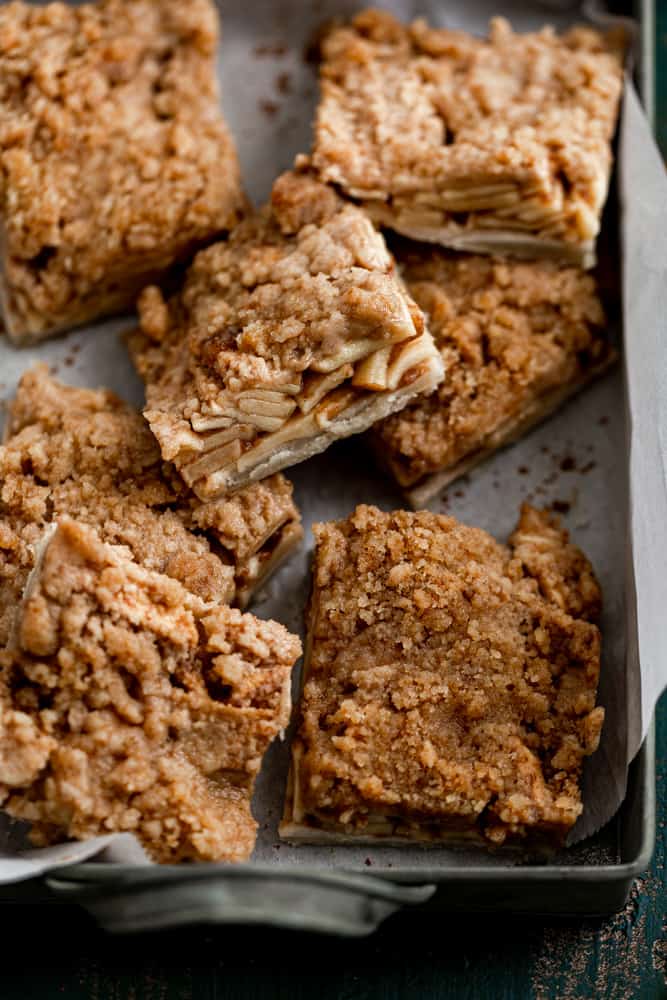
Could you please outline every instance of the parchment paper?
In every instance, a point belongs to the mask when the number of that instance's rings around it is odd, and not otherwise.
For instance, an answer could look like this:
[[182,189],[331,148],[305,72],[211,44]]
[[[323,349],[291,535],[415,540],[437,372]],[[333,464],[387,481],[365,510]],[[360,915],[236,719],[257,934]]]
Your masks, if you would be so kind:
[[[667,642],[664,620],[667,586],[667,349],[667,180],[635,92],[628,84],[623,110],[619,149],[624,275],[625,376],[621,365],[512,448],[502,452],[450,488],[430,507],[482,527],[504,541],[515,524],[522,499],[560,510],[574,539],[591,557],[604,591],[603,662],[599,699],[607,711],[600,749],[587,764],[584,776],[585,813],[574,831],[573,844],[592,834],[611,818],[624,797],[627,767],[647,731],[656,701],[667,681]],[[290,166],[296,153],[310,148],[310,128],[316,97],[316,74],[303,55],[316,28],[326,19],[355,12],[359,2],[233,1],[222,4],[224,34],[220,57],[224,111],[237,140],[247,191],[257,203],[265,198],[276,175]],[[346,516],[358,502],[371,502],[387,510],[402,506],[401,497],[373,464],[361,441],[349,440],[287,473],[293,480],[307,535],[299,553],[274,577],[251,609],[260,616],[274,618],[302,633],[302,613],[309,585],[312,521]],[[496,865],[499,859],[483,852],[454,852],[446,849],[289,847],[277,840],[288,762],[289,738],[269,751],[258,782],[253,809],[261,825],[254,860],[282,865],[314,864],[379,871],[390,868],[474,863]],[[125,317],[76,332],[36,348],[16,350],[0,339],[0,397],[10,399],[21,373],[37,360],[47,360],[58,377],[75,385],[108,386],[133,403],[141,404],[143,391],[117,335],[132,322]],[[499,3],[483,0],[445,4],[397,2],[383,4],[405,19],[424,14],[432,23],[484,33],[489,17],[502,12],[519,31],[533,29],[548,21],[561,29],[576,18],[560,4]],[[0,883],[13,881],[108,849],[108,840],[26,853],[23,827],[0,818]],[[565,851],[554,864],[614,860],[612,832],[596,836],[594,851],[586,845]],[[132,837],[112,838],[115,859],[138,860]],[[620,309],[612,309],[609,323],[621,329]]]

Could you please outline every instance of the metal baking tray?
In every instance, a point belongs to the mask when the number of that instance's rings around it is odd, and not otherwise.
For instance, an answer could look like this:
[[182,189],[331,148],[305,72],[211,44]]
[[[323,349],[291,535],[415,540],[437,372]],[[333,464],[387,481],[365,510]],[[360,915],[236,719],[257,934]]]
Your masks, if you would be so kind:
[[[474,853],[458,855],[438,849],[292,848],[275,842],[288,756],[286,747],[272,747],[260,779],[254,807],[261,827],[254,861],[241,865],[145,866],[94,862],[63,868],[45,878],[0,888],[0,901],[76,902],[84,906],[104,928],[122,933],[199,923],[253,923],[351,935],[368,934],[390,913],[409,904],[445,911],[488,911],[572,915],[604,915],[622,908],[634,878],[649,865],[655,837],[655,777],[654,734],[652,728],[629,772],[626,797],[616,816],[599,832],[545,864],[530,864]],[[578,513],[570,522],[582,546],[587,549],[585,522],[597,513],[600,498],[613,481],[615,465],[626,435],[622,373],[616,370],[519,443],[449,490],[447,512],[464,517],[470,497],[476,509],[470,519],[502,538],[508,533],[519,502],[531,489],[550,501],[565,493]],[[243,157],[244,146],[263,144],[257,125],[271,131],[278,162],[268,155],[256,166],[262,185],[290,164],[295,148],[307,148],[309,123],[268,101],[258,102],[265,119],[249,126],[244,107],[236,110],[224,82],[247,74],[247,52],[262,50],[266,58],[256,65],[257,75],[275,79],[288,66],[296,82],[314,101],[314,77],[299,53],[284,53],[272,40],[291,30],[298,2],[287,3],[292,20],[281,15],[282,4],[228,0],[223,10],[228,48],[224,48],[223,101]],[[351,441],[287,473],[295,482],[297,501],[308,498],[313,517],[340,516],[361,500],[400,507],[400,500],[368,465],[364,452]],[[282,572],[255,609],[261,617],[278,616],[293,630],[299,627],[307,586],[307,553]],[[569,473],[555,482],[545,452],[572,447],[582,429],[596,424],[602,411],[609,426],[596,457],[599,468],[587,480]],[[615,2],[614,14],[635,15],[641,29],[636,78],[650,117],[653,109],[653,0],[643,0],[639,9]],[[139,389],[129,369],[118,362],[117,334],[128,322],[114,321],[96,335],[97,365],[106,383],[131,399]],[[616,583],[608,618],[616,663],[623,654],[623,587]],[[625,542],[616,539],[608,556],[597,546],[608,580],[617,576]],[[572,4],[551,0],[542,11],[542,21],[575,20]],[[15,354],[8,367],[12,373],[44,356],[47,346]],[[520,4],[478,0],[485,16],[506,12],[511,20]],[[609,536],[623,534],[627,514],[606,506],[603,511],[610,519]],[[339,0],[340,13],[348,14],[364,3]],[[299,578],[285,605],[283,580]],[[245,52],[234,51],[234,33],[244,38]],[[509,514],[498,510],[497,497],[504,497]],[[306,29],[295,24],[301,46]],[[352,468],[355,472],[354,488],[346,488]],[[71,364],[62,345],[57,356]],[[582,449],[594,450],[584,435]],[[72,368],[61,376],[71,382]]]

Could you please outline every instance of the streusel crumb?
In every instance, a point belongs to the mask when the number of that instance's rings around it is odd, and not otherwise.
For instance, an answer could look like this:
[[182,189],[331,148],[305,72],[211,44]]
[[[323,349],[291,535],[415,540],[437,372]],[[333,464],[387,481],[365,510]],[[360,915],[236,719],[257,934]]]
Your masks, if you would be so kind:
[[232,500],[203,504],[187,488],[174,468],[162,460],[156,441],[139,412],[108,391],[66,387],[50,377],[46,365],[39,365],[24,374],[9,414],[6,443],[0,447],[0,646],[6,642],[11,620],[34,560],[34,548],[47,524],[65,514],[96,527],[104,541],[126,545],[140,565],[175,578],[203,600],[228,600],[245,606],[255,588],[301,538],[300,516],[292,500],[292,485],[279,474],[255,485]]
[[550,411],[553,392],[575,390],[605,368],[613,356],[594,279],[578,269],[548,261],[516,262],[490,257],[463,255],[401,241],[393,248],[410,291],[427,316],[429,328],[442,357],[448,377],[430,397],[422,397],[372,429],[374,447],[402,487],[411,487],[433,473],[455,468],[473,456],[486,454],[505,443],[528,418]]
[[335,438],[358,432],[440,381],[443,369],[420,312],[405,290],[383,240],[363,212],[302,171],[285,174],[275,182],[270,205],[242,222],[227,239],[199,253],[188,271],[182,291],[166,304],[157,288],[146,288],[139,301],[141,330],[129,338],[134,360],[146,385],[147,405],[144,413],[163,450],[202,500],[221,496],[324,449]]
[[384,512],[361,505],[348,520],[317,525],[314,576],[309,613],[306,675],[299,732],[294,742],[292,774],[282,831],[287,838],[382,838],[436,842],[479,839],[494,844],[517,841],[561,843],[582,810],[579,782],[583,758],[597,748],[604,712],[595,705],[600,663],[600,634],[590,618],[600,611],[600,591],[589,563],[552,517],[524,505],[516,532],[504,547],[483,531],[433,513]]
[[289,721],[291,669],[300,651],[300,641],[275,622],[263,622],[229,607],[202,602],[173,579],[137,566],[124,547],[105,545],[90,527],[66,519],[57,526],[39,561],[17,618],[12,646],[2,656],[4,670],[0,675],[0,802],[10,815],[30,822],[32,840],[38,845],[114,832],[133,832],[155,861],[210,860],[244,861],[254,848],[256,825],[250,806],[253,785],[267,746]]
[[13,1],[0,7],[0,223],[2,227],[2,311],[7,332],[17,340],[32,340],[132,305],[142,287],[235,223],[244,203],[234,145],[220,112],[215,67],[218,36],[217,17],[211,0],[105,0],[78,6],[55,3],[40,7]]
[[543,251],[589,263],[606,196],[612,159],[610,143],[615,126],[622,83],[621,39],[579,26],[558,37],[548,26],[537,33],[516,34],[503,18],[492,20],[488,39],[480,39],[457,31],[432,29],[421,19],[406,27],[384,11],[367,10],[327,35],[322,45],[321,100],[317,115],[312,163],[322,177],[363,203],[376,220],[409,236],[469,250],[513,249],[533,258]]

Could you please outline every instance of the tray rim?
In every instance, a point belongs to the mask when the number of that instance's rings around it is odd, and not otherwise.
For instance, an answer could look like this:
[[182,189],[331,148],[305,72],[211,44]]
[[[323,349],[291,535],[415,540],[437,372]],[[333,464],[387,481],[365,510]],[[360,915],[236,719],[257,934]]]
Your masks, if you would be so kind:
[[[306,881],[312,877],[339,876],[352,884],[361,877],[397,884],[436,884],[444,882],[479,881],[487,882],[582,881],[617,881],[633,878],[648,867],[654,850],[656,818],[655,757],[655,724],[653,721],[634,763],[642,767],[640,795],[642,808],[641,838],[638,850],[632,859],[615,863],[589,864],[468,865],[421,867],[400,867],[370,873],[356,867],[325,869],[316,866],[278,865],[250,862],[232,865],[213,863],[203,863],[191,866],[175,865],[148,866],[144,865],[88,861],[58,869],[50,877],[54,880],[71,879],[81,885],[127,888],[140,881],[142,887],[167,881],[184,881],[210,878],[214,874],[232,878],[253,877],[263,874],[278,878],[285,877]],[[132,883],[122,882],[126,878],[132,878]],[[610,822],[618,822],[618,813]]]
[[[269,876],[273,879],[293,879],[305,884],[320,881],[383,898],[393,888],[424,888],[449,883],[487,884],[574,883],[628,883],[650,866],[655,845],[656,829],[656,738],[654,718],[638,753],[630,766],[641,769],[639,775],[629,775],[625,796],[617,813],[609,822],[618,824],[620,814],[627,806],[631,782],[639,782],[640,828],[640,842],[634,857],[617,863],[551,864],[444,865],[419,867],[407,866],[372,872],[355,867],[330,869],[292,864],[283,866],[254,862],[238,864],[200,863],[191,866],[177,865],[145,865],[88,861],[60,868],[26,881],[23,885],[67,883],[80,891],[72,902],[82,902],[82,896],[97,891],[119,893],[172,883],[198,882],[214,877],[235,880]],[[636,75],[642,103],[653,130],[655,115],[655,63],[653,47],[655,19],[655,0],[634,0],[634,14],[639,24],[639,64]],[[13,898],[0,903],[45,902],[44,898],[28,899]],[[48,901],[66,903],[68,898],[61,896]],[[15,888],[20,896],[20,883],[6,888]]]

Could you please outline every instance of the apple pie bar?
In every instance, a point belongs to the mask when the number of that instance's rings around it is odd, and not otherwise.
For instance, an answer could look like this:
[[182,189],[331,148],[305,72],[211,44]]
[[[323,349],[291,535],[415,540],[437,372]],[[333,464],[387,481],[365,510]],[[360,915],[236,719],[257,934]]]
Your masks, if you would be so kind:
[[322,177],[362,204],[377,222],[410,237],[468,251],[509,253],[527,257],[554,256],[587,266],[594,262],[594,248],[608,187],[612,158],[611,147],[622,86],[622,37],[579,26],[559,37],[550,27],[533,34],[515,34],[505,19],[493,19],[487,40],[456,31],[431,28],[421,19],[406,27],[387,13],[370,10],[328,33],[322,43],[321,100],[317,115],[312,163]]
[[395,252],[410,292],[424,311],[447,372],[447,380],[429,396],[420,398],[372,428],[369,439],[382,465],[387,467],[414,507],[421,507],[437,492],[494,451],[516,439],[609,366],[616,356],[604,325],[605,319],[593,277],[578,269],[548,261],[522,262],[453,252],[401,241]]
[[64,519],[44,542],[15,620],[11,645],[0,657],[0,799],[4,811],[31,824],[31,839],[38,845],[117,832],[132,832],[155,861],[210,860],[245,861],[253,850],[257,826],[249,806],[254,782],[269,743],[287,726],[290,710],[290,673],[300,650],[300,640],[274,621],[262,621],[216,602],[206,603],[171,578],[137,565],[125,547],[104,544],[92,527]]
[[17,342],[40,340],[49,334],[134,305],[140,289],[235,223],[244,204],[235,148],[220,111],[215,66],[218,35],[217,16],[211,0],[104,0],[77,6],[58,2],[40,6],[19,2],[0,5],[0,304],[6,332]]
[[580,776],[583,759],[597,748],[604,712],[595,705],[600,663],[600,633],[594,622],[600,611],[600,591],[589,562],[551,516],[526,505],[506,547],[479,529],[427,512],[387,512],[361,505],[347,520],[316,525],[313,587],[309,605],[300,728],[292,745],[292,764],[281,835],[290,841],[313,843],[396,843],[501,845],[539,849],[561,845],[582,810]]
[[0,648],[6,641],[11,620],[34,560],[34,548],[46,525],[64,514],[97,528],[103,541],[127,546],[138,564],[174,578],[204,601],[222,600],[244,606],[258,586],[301,539],[300,517],[292,499],[292,485],[279,474],[255,484],[226,501],[202,503],[189,491],[172,466],[162,460],[157,444],[141,414],[108,391],[67,387],[51,378],[44,364],[25,373],[7,419],[7,441],[0,448]]
[[432,391],[443,377],[442,363],[419,309],[406,292],[382,238],[364,213],[305,172],[285,174],[275,182],[270,205],[235,228],[228,239],[200,252],[187,273],[182,291],[166,303],[156,286],[146,288],[139,299],[140,329],[129,338],[130,350],[147,390],[144,414],[161,447],[163,458],[174,463],[186,482],[203,501],[218,498],[325,449],[335,439],[363,431],[379,419],[403,407],[418,394]]

